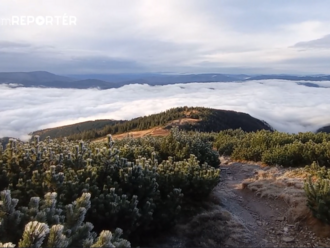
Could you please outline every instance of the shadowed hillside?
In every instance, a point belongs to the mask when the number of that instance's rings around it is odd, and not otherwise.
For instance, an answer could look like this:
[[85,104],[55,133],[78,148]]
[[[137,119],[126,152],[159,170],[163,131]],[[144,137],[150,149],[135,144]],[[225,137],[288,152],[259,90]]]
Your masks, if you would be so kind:
[[330,125],[328,125],[320,128],[316,131],[317,133],[321,132],[330,133]]

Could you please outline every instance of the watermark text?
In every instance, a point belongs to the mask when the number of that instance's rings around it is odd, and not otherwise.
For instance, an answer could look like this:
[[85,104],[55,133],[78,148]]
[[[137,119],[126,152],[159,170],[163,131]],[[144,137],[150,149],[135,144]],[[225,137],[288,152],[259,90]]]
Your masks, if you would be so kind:
[[1,18],[0,21],[0,25],[11,26],[29,26],[33,25],[42,26],[73,26],[77,25],[77,20],[76,16],[72,16],[68,15],[64,14],[66,15],[46,16],[30,16],[32,15],[24,16],[12,16],[9,18]]

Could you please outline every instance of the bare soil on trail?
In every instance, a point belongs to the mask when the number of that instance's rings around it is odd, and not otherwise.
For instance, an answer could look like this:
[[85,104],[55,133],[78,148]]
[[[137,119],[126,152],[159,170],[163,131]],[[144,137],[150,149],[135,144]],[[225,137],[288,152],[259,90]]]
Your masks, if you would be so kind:
[[304,178],[295,171],[289,169],[265,167],[255,164],[232,162],[228,161],[221,165],[221,181],[213,191],[208,199],[204,204],[204,210],[185,223],[179,223],[172,231],[156,239],[152,247],[273,247],[330,247],[330,239],[326,236],[330,234],[329,227],[314,219],[306,206],[306,199],[303,192],[303,182]]

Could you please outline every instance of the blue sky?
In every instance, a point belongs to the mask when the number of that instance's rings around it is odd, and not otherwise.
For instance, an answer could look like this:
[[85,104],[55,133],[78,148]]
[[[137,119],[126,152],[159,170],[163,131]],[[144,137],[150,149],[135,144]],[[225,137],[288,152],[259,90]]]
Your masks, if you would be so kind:
[[[221,73],[261,73],[328,74],[330,66],[330,1],[293,0],[289,1],[251,0],[247,1],[239,0],[222,1],[218,0],[116,0],[73,1],[67,0],[0,0],[0,71],[27,71],[44,70],[60,74],[118,73],[147,72],[194,73],[216,72]],[[38,25],[34,23],[27,25],[6,25],[2,22],[14,16],[31,16],[35,18],[39,16],[74,16],[77,20],[76,25]]]

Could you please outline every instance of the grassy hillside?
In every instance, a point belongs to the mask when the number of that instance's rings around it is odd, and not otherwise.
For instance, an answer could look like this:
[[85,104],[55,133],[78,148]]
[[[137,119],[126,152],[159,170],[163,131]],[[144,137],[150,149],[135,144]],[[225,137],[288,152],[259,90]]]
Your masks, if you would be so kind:
[[108,134],[117,134],[148,129],[156,127],[161,127],[164,129],[169,129],[174,126],[178,126],[183,130],[197,130],[203,132],[216,132],[228,129],[236,129],[240,128],[245,131],[250,132],[264,129],[267,130],[273,130],[268,124],[245,113],[225,110],[221,110],[199,107],[177,107],[160,113],[133,119],[129,121],[115,121],[103,120],[98,120],[91,122],[78,123],[73,125],[43,130],[34,132],[33,134],[38,134],[43,139],[49,135],[53,138],[66,137],[70,139],[93,139],[102,137]]

